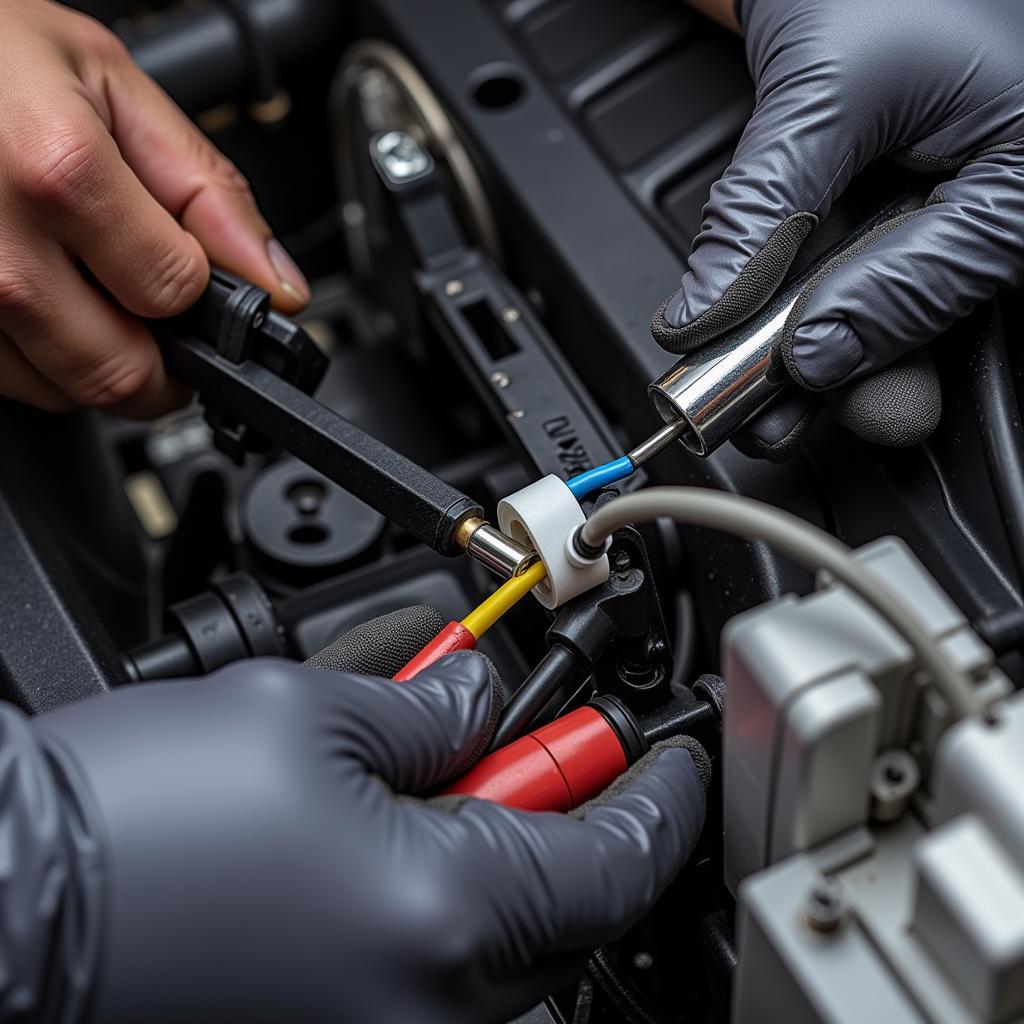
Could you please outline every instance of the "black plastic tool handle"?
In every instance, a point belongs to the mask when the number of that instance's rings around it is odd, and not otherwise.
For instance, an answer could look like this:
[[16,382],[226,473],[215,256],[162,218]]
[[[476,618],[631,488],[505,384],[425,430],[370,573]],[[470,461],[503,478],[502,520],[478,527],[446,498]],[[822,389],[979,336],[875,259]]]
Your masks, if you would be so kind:
[[[205,295],[184,318],[152,322],[171,374],[197,391],[215,428],[237,442],[236,456],[256,437],[279,446],[335,482],[439,553],[452,557],[463,552],[457,540],[458,525],[468,517],[484,515],[481,505],[315,400],[307,391],[313,391],[325,367],[324,357],[301,328],[267,309],[266,292],[217,270]],[[235,429],[236,423],[249,428],[248,432]]]

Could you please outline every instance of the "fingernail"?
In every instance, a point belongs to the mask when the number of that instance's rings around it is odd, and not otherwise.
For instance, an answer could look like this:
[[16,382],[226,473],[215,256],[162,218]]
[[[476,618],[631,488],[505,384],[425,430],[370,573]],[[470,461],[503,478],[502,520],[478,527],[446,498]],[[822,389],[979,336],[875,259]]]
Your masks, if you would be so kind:
[[310,286],[301,271],[281,244],[275,239],[271,239],[267,244],[268,256],[278,278],[282,290],[291,298],[297,302],[304,304],[308,302],[311,296]]
[[796,367],[808,385],[817,388],[825,388],[839,383],[857,368],[864,356],[864,349],[860,339],[852,327],[843,321],[831,320],[800,324],[794,335],[792,352]]

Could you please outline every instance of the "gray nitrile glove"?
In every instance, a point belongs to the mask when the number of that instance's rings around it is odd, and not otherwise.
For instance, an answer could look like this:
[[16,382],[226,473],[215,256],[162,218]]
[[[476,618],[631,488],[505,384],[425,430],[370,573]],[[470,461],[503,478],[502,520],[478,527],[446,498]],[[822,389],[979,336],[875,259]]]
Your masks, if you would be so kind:
[[0,704],[6,876],[0,899],[0,1015],[22,1019],[167,1024],[194,1021],[255,1024],[354,1021],[478,1023],[507,1020],[573,976],[590,948],[627,930],[670,881],[696,842],[705,809],[702,785],[688,752],[668,748],[636,781],[579,820],[564,815],[521,813],[472,799],[456,807],[396,797],[394,793],[424,793],[460,771],[485,747],[496,716],[489,670],[481,657],[456,653],[406,685],[268,660],[234,665],[207,679],[131,687],[33,719]]
[[[655,316],[654,334],[664,347],[679,353],[701,345],[757,310],[776,289],[800,246],[858,171],[877,158],[890,155],[911,166],[951,175],[923,208],[879,229],[859,250],[811,283],[791,320],[783,354],[791,376],[806,390],[832,389],[889,366],[943,331],[1001,288],[1021,285],[1024,275],[1024,6],[1015,0],[737,0],[736,13],[745,34],[749,65],[756,84],[756,108],[723,179],[714,186],[682,285]],[[912,387],[928,386],[919,361],[861,385],[857,394],[840,398],[843,421],[872,440],[906,443],[914,439],[914,425],[897,422]],[[896,419],[889,427],[864,417],[866,412]]]

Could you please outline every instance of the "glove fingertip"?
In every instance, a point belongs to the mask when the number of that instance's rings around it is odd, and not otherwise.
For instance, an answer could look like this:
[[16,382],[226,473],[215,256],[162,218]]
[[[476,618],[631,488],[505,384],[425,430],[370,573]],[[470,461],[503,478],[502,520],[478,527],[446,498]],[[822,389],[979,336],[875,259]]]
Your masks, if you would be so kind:
[[704,747],[695,738],[688,736],[681,736],[664,741],[657,746],[666,750],[677,748],[687,752],[696,770],[703,789],[706,794],[711,782],[713,771],[711,759]]
[[783,357],[790,374],[799,385],[808,390],[821,390],[837,385],[858,368],[864,356],[864,346],[856,331],[847,321],[835,319],[827,319],[799,323],[783,346]]
[[687,296],[684,290],[686,279],[685,277],[683,285],[670,295],[657,312],[652,323],[652,331],[678,330],[694,317],[688,314],[688,307]]
[[701,794],[705,793],[711,776],[711,762],[703,747],[691,737],[680,736],[658,743],[600,794],[571,812],[574,817],[585,819],[589,813],[603,806],[626,804],[638,798],[642,800],[653,799],[660,807],[663,802],[673,805],[677,803],[673,796],[699,789]]
[[693,851],[702,832],[706,811],[706,789],[711,776],[711,763],[700,744],[687,738],[679,738],[657,745],[600,797],[590,803],[582,816],[586,824],[617,835],[625,840],[618,848],[625,854],[639,858],[644,865],[650,890],[645,890],[645,900],[668,884]]
[[905,448],[924,442],[938,426],[942,413],[942,395],[939,377],[927,349],[922,348],[911,353],[905,358],[838,390],[831,402],[840,423],[856,435],[869,442],[890,447]]
[[422,695],[452,697],[457,701],[469,720],[481,715],[480,706],[486,703],[487,707],[481,718],[488,719],[494,696],[491,673],[488,661],[482,656],[470,651],[460,651],[448,655],[419,672],[410,681],[397,684],[409,688]]
[[501,679],[493,663],[483,654],[473,651],[459,651],[448,655],[422,671],[407,683],[399,685],[412,687],[434,696],[442,696],[451,701],[460,720],[469,723],[474,740],[462,756],[448,769],[447,777],[458,776],[479,759],[489,744],[501,712],[504,694]]
[[[804,242],[818,223],[817,214],[798,211],[770,228],[771,214],[764,214],[766,239],[757,249],[738,239],[732,231],[705,229],[696,241],[690,259],[690,271],[683,277],[680,288],[655,312],[651,327],[655,340],[669,352],[686,354],[727,332],[758,312],[779,288]],[[728,224],[731,218],[721,217],[723,224]]]
[[449,653],[420,672],[415,678],[419,680],[435,676],[469,686],[482,686],[490,677],[489,660],[482,654],[472,650],[463,650]]
[[621,792],[623,796],[634,795],[642,800],[649,800],[657,804],[659,811],[671,817],[685,816],[689,825],[693,811],[698,807],[702,817],[705,809],[707,789],[711,778],[711,762],[703,748],[694,740],[692,749],[687,743],[671,740],[655,748],[638,765],[648,762],[635,777],[634,781]]
[[731,438],[734,447],[748,457],[762,459],[777,464],[783,463],[794,455],[820,407],[820,402],[814,396],[794,387],[791,393],[784,396],[759,413]]

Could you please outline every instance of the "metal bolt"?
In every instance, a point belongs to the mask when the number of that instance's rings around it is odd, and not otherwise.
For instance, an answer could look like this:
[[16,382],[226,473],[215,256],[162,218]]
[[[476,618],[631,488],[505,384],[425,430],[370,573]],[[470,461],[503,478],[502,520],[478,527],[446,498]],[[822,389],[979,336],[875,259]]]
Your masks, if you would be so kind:
[[653,956],[648,951],[638,951],[633,958],[633,964],[637,969],[646,971],[652,967],[654,962]]
[[502,312],[502,318],[505,322],[510,324],[515,323],[520,320],[521,316],[520,310],[514,307],[507,307]]
[[409,133],[398,131],[390,131],[376,139],[377,155],[389,177],[396,182],[404,181],[422,174],[430,168],[431,158]]
[[263,325],[265,318],[263,311],[259,311],[253,316],[252,323],[252,327],[255,329],[259,329]]
[[454,279],[447,282],[445,286],[445,294],[450,297],[456,296],[462,293],[464,289],[464,285],[462,281],[457,279]]
[[842,889],[839,883],[833,880],[822,878],[809,892],[806,902],[806,921],[812,929],[824,933],[836,931],[844,920],[846,913],[846,903]]
[[918,765],[912,754],[900,749],[891,749],[878,754],[873,765],[870,782],[871,812],[875,820],[887,822],[895,820],[905,812],[911,799],[921,784],[921,773]]
[[504,388],[508,387],[511,381],[508,375],[502,371],[496,371],[490,375],[490,381],[496,388]]

